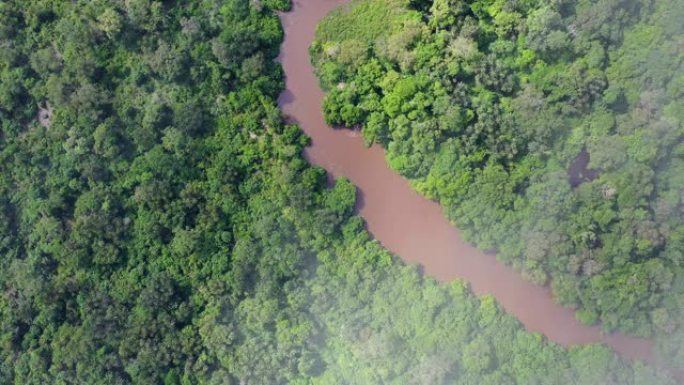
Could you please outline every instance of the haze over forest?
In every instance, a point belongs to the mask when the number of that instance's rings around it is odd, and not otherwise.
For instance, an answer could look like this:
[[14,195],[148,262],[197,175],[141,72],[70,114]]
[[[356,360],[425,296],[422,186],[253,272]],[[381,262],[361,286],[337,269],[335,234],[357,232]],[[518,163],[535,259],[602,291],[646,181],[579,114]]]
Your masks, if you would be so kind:
[[[676,384],[684,365],[684,31],[683,0],[350,0],[319,21],[308,11],[333,8],[333,0],[129,0],[0,0],[0,384],[157,384],[162,385],[275,384]],[[306,148],[312,141],[278,103],[279,95],[290,95],[284,80],[306,79],[275,60],[289,55],[282,39],[317,23],[315,37],[293,42],[307,49],[325,97],[311,105],[290,97],[289,106],[330,124],[322,130],[358,129],[365,144],[382,146],[387,165],[424,198],[437,201],[447,219],[467,240],[533,284],[549,288],[555,302],[574,311],[576,321],[648,347],[639,361],[598,342],[561,344],[529,330],[490,295],[476,296],[465,278],[442,283],[386,249],[372,234],[360,213],[357,187],[342,175],[332,182],[327,169],[309,163]],[[287,24],[287,11],[307,18],[307,24]]]

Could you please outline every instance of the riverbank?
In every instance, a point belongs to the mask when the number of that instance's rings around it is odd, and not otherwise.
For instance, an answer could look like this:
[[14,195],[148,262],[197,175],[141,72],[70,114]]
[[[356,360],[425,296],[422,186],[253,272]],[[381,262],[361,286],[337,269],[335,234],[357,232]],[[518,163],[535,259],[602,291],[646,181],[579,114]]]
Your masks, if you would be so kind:
[[519,319],[527,330],[543,334],[550,340],[565,346],[592,343],[605,343],[626,358],[653,363],[652,344],[650,340],[631,337],[620,334],[603,335],[598,326],[585,326],[575,319],[574,312],[555,303],[548,288],[536,286],[526,281],[515,271],[497,261],[494,255],[486,254],[463,241],[458,231],[445,218],[439,205],[417,194],[404,179],[388,168],[382,148],[376,145],[367,148],[356,133],[345,130],[333,130],[325,124],[320,107],[324,94],[320,88],[309,59],[308,48],[312,42],[317,22],[334,8],[346,2],[341,0],[309,0],[294,2],[293,11],[280,15],[285,32],[280,58],[286,77],[286,88],[279,100],[280,107],[292,122],[297,123],[312,140],[311,146],[306,149],[305,156],[308,161],[326,169],[332,178],[348,177],[359,189],[357,212],[365,219],[369,231],[385,247],[409,263],[420,264],[425,273],[441,281],[447,281],[460,278],[468,282],[477,295],[489,294],[495,297],[504,309]]

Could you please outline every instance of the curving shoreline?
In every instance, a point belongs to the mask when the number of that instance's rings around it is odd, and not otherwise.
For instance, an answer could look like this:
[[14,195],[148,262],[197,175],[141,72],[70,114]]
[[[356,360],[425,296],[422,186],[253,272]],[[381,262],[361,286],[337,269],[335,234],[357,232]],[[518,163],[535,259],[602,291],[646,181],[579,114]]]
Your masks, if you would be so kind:
[[358,187],[357,211],[365,220],[369,231],[383,246],[409,263],[420,264],[425,273],[441,281],[460,278],[468,282],[477,295],[491,294],[505,310],[515,316],[530,331],[542,333],[550,340],[565,346],[601,342],[606,344],[628,359],[654,363],[652,341],[619,334],[604,335],[598,326],[586,326],[577,321],[572,310],[555,303],[548,288],[536,286],[526,281],[514,270],[497,261],[494,255],[487,254],[466,243],[442,213],[439,204],[422,197],[411,188],[409,182],[388,168],[383,151],[377,144],[367,149],[358,133],[347,130],[333,130],[325,124],[320,105],[324,96],[309,59],[308,49],[314,37],[316,25],[332,9],[348,0],[294,0],[292,11],[280,15],[285,34],[279,58],[286,76],[286,88],[277,102],[289,120],[298,124],[313,141],[303,154],[310,163],[323,167],[332,178],[347,177]]

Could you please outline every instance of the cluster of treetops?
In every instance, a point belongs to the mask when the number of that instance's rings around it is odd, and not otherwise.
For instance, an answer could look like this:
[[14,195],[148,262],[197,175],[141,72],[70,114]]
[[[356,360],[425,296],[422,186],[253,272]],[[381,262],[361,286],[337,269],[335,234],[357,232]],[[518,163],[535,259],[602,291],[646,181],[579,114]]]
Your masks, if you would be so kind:
[[684,0],[414,0],[360,0],[338,10],[321,22],[311,52],[321,84],[328,91],[323,106],[328,124],[363,127],[365,142],[383,145],[389,165],[408,179],[417,191],[440,202],[446,215],[481,249],[497,251],[499,260],[516,268],[524,277],[540,285],[550,285],[557,302],[576,309],[577,318],[587,324],[600,323],[606,332],[615,331],[659,339],[658,353],[677,367],[684,367],[684,23]]
[[[307,164],[300,154],[307,141],[297,126],[285,124],[275,102],[283,86],[281,68],[275,61],[283,33],[275,12],[290,5],[280,0],[72,0],[7,0],[0,2],[0,384],[185,385],[354,384],[581,384],[674,385],[667,374],[642,364],[626,362],[602,345],[563,348],[523,329],[489,297],[476,298],[462,282],[440,285],[400,262],[369,237],[360,218],[353,215],[356,188],[343,178],[328,188],[324,171]],[[590,183],[575,191],[566,186],[561,163],[556,174],[525,174],[542,166],[522,155],[497,160],[486,150],[484,130],[471,144],[481,150],[449,152],[466,142],[435,142],[441,159],[423,185],[448,189],[447,162],[470,167],[471,180],[457,179],[454,191],[474,183],[487,199],[495,199],[487,183],[528,180],[529,188],[499,193],[524,205],[534,189],[538,200],[549,185],[588,215],[594,212],[578,202],[607,205],[608,199],[595,198]],[[621,268],[606,264],[603,271],[614,275],[633,268],[632,284],[614,283],[620,290],[632,291],[661,264],[674,289],[675,263],[667,259],[677,228],[671,217],[671,237],[644,250],[661,250],[662,258],[633,257]],[[467,5],[483,19],[462,16],[447,3],[445,24],[466,22],[485,36],[495,36],[484,8]],[[442,60],[431,29],[424,29],[419,13],[401,8],[402,19],[419,27],[415,48],[434,47],[434,63]],[[463,83],[464,96],[474,92],[499,121],[510,106],[501,95]],[[372,59],[370,45],[356,64],[369,63],[379,75],[393,67],[391,59]],[[490,125],[463,106],[461,132]],[[597,244],[613,234],[596,228],[590,255],[607,255]],[[395,73],[395,84],[426,87],[412,75]],[[420,110],[407,127],[418,127],[438,110],[436,103],[429,114]],[[671,125],[674,108],[643,124]],[[627,152],[624,163],[643,171],[649,163]],[[602,173],[608,184],[634,176],[613,170]],[[663,142],[637,127],[642,142],[664,147]],[[654,281],[648,293],[658,300],[665,296]],[[624,186],[616,183],[613,201],[621,203]],[[659,156],[666,173],[678,164]],[[616,217],[610,223],[610,229],[632,223]],[[351,103],[360,123],[367,111]],[[475,40],[457,40],[476,52]],[[501,66],[509,62],[491,58],[488,65]],[[430,101],[434,92],[412,93]],[[449,99],[441,102],[445,112],[454,108]],[[672,314],[663,298],[660,313]],[[400,130],[386,113],[388,128]],[[519,49],[501,40],[508,53]],[[419,70],[421,60],[404,69]],[[616,146],[623,136],[608,136]],[[497,206],[507,216],[521,215]],[[351,65],[338,76],[351,76]],[[664,195],[670,185],[656,185]],[[655,100],[672,100],[667,92]],[[468,62],[453,61],[465,70]],[[484,222],[495,214],[481,213]],[[546,204],[565,204],[558,198]],[[414,50],[402,50],[408,59]]]

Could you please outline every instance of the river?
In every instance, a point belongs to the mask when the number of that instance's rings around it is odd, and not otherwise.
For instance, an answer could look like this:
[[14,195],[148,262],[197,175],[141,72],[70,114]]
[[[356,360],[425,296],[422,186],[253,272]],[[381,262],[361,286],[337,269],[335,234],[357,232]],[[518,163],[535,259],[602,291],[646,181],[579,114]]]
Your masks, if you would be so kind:
[[313,141],[304,154],[308,162],[323,167],[332,178],[347,177],[358,187],[357,211],[366,221],[368,230],[383,246],[402,258],[407,263],[420,264],[425,273],[441,281],[447,281],[459,278],[468,282],[477,295],[491,294],[507,312],[518,318],[527,330],[543,334],[550,340],[565,346],[601,342],[605,343],[626,358],[653,362],[652,341],[619,334],[603,335],[599,327],[583,325],[575,319],[573,311],[555,303],[549,289],[531,284],[509,267],[497,261],[494,255],[486,254],[465,242],[457,229],[448,222],[438,204],[417,194],[403,178],[388,168],[382,148],[377,145],[367,148],[358,132],[350,130],[334,130],[325,124],[320,106],[324,96],[310,62],[308,51],[318,22],[335,7],[344,4],[347,0],[294,0],[292,11],[280,15],[285,34],[279,59],[286,75],[286,89],[279,98],[279,105],[289,120],[298,124]]

